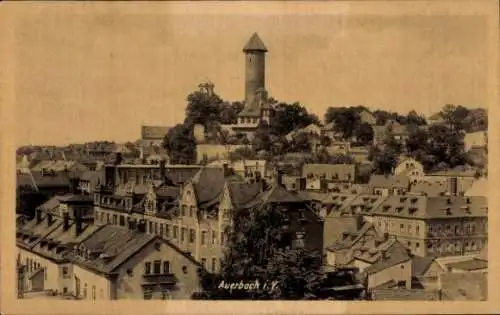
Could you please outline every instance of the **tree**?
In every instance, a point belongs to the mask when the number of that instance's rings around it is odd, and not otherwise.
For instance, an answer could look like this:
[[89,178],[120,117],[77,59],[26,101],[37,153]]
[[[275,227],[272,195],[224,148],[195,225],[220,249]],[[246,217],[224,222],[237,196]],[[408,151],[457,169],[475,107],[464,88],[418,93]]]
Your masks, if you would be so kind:
[[243,148],[239,148],[234,151],[229,153],[229,158],[232,162],[233,161],[248,159],[255,159],[256,157],[256,153],[251,149],[247,147],[241,147]]
[[457,130],[461,130],[465,128],[463,122],[469,114],[469,110],[461,105],[458,106],[450,104],[446,104],[443,108],[440,113],[443,118],[450,128]]
[[271,118],[270,122],[271,130],[270,130],[273,135],[280,136],[285,136],[290,132],[297,129],[302,128],[314,123],[319,125],[319,120],[317,116],[312,114],[308,113],[306,108],[297,102],[292,104],[283,103],[279,103],[275,106],[275,110],[274,114]]
[[347,140],[348,139],[352,138],[355,134],[356,129],[360,126],[361,122],[360,114],[356,108],[352,107],[343,107],[337,108],[329,107],[325,115],[325,122],[327,123],[334,122],[334,131],[342,134],[343,138]]
[[237,123],[238,114],[241,112],[244,107],[244,103],[239,101],[236,101],[231,103],[225,102],[221,104],[220,115],[219,119],[217,120],[222,124],[233,124]]
[[464,149],[463,140],[464,136],[463,132],[449,127],[445,125],[434,125],[429,128],[429,137],[427,153],[435,158],[436,163],[444,162],[451,167],[467,164],[467,158]]
[[415,110],[411,110],[408,114],[406,118],[408,126],[409,125],[415,125],[417,126],[426,125],[427,123],[424,117],[418,114]]
[[218,95],[214,93],[206,93],[199,91],[195,91],[188,95],[187,100],[186,114],[185,123],[189,125],[200,124],[204,125],[206,127],[215,122],[219,122],[222,114],[222,110],[224,107],[222,99]]
[[258,128],[255,133],[254,136],[252,143],[254,146],[254,150],[258,152],[262,150],[269,151],[271,147],[270,135],[269,126],[266,122],[261,122],[258,127]]
[[[288,219],[287,211],[280,211],[270,204],[262,207],[236,210],[233,219],[233,228],[230,234],[229,244],[221,268],[221,273],[217,276],[206,273],[202,274],[201,284],[205,298],[212,299],[301,299],[314,298],[323,277],[321,269],[321,257],[319,253],[314,253],[302,248],[291,248],[285,236],[287,232],[284,222]],[[230,279],[234,281],[238,279],[258,279],[263,283],[269,281],[278,281],[279,285],[278,289],[273,291],[260,288],[254,291],[238,291],[231,294],[226,290],[219,289],[217,285],[221,279]]]
[[367,145],[372,143],[374,135],[373,129],[371,125],[367,123],[360,123],[362,124],[358,125],[355,131],[355,135],[357,139],[358,143],[359,142],[363,145]]
[[306,133],[302,133],[302,132],[297,134],[294,138],[291,143],[291,146],[294,152],[310,152],[310,148],[309,137]]
[[407,124],[407,117],[401,115],[396,112],[390,112],[383,110],[375,110],[373,113],[376,119],[376,125],[385,125],[389,120],[393,120],[396,121],[401,124]]
[[167,151],[169,155],[171,163],[176,164],[191,164],[195,163],[196,159],[196,142],[193,133],[192,127],[187,124],[179,124],[170,129],[165,137],[163,142],[163,146]]
[[396,151],[393,148],[381,149],[378,147],[372,147],[369,152],[368,159],[372,162],[373,172],[376,174],[382,174],[387,175],[391,174],[393,170],[397,163],[398,155]]

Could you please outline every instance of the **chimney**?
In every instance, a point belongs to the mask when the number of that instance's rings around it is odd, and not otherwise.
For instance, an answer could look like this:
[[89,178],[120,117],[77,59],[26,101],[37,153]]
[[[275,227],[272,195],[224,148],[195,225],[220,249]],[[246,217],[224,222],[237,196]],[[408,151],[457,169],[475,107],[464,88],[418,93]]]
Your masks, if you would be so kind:
[[69,222],[69,215],[66,211],[64,214],[63,212],[63,230],[66,231],[68,230],[70,225]]
[[42,211],[41,209],[37,209],[36,212],[36,222],[37,224],[41,223],[42,219]]
[[458,178],[456,177],[452,177],[448,178],[448,192],[450,196],[457,196],[458,194]]
[[163,159],[161,159],[160,162],[160,179],[163,180],[166,178],[166,169],[165,164],[166,166],[166,161]]
[[81,218],[75,218],[75,235],[78,236],[83,232],[83,223]]
[[276,176],[276,183],[281,186],[282,184],[283,186],[283,171],[279,170],[278,169]]

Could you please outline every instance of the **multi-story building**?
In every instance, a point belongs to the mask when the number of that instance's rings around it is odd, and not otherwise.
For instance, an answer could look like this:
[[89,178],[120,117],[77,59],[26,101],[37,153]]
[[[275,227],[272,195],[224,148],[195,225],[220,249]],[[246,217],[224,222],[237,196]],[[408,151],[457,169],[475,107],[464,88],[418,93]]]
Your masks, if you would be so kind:
[[302,171],[302,177],[306,179],[306,189],[312,191],[330,191],[334,192],[349,188],[356,180],[356,164],[304,164]]
[[370,178],[368,185],[371,193],[384,196],[393,195],[403,195],[410,190],[410,180],[408,176],[398,175],[399,176],[379,175],[373,174]]
[[373,212],[373,223],[380,231],[394,236],[410,248],[415,255],[424,256],[444,256],[461,255],[479,252],[487,243],[487,199],[483,197],[441,196],[434,197],[424,196],[409,196],[390,196]]

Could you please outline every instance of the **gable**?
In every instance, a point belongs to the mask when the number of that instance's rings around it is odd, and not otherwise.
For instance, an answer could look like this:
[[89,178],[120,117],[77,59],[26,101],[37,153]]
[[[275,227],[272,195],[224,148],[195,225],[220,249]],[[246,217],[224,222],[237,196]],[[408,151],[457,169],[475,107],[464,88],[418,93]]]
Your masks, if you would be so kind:
[[182,190],[181,201],[182,204],[189,204],[196,205],[197,203],[197,199],[195,193],[194,185],[192,183],[189,183],[185,184]]

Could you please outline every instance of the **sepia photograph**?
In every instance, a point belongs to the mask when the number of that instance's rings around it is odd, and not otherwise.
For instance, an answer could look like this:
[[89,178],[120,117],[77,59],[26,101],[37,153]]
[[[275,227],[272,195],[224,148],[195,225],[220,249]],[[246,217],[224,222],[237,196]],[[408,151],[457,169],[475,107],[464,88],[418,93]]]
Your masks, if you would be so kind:
[[12,173],[12,184],[1,192],[12,195],[12,212],[1,219],[11,236],[2,240],[2,253],[13,248],[7,270],[2,257],[2,274],[13,274],[11,290],[18,305],[61,301],[99,305],[108,301],[148,302],[209,301],[215,306],[225,301],[327,301],[352,302],[401,301],[438,302],[491,301],[491,258],[488,254],[489,185],[494,169],[489,161],[489,133],[495,144],[499,142],[488,126],[497,87],[492,82],[497,64],[494,53],[498,23],[485,9],[497,7],[494,1],[478,1],[476,5],[444,2],[443,10],[420,1],[379,5],[383,10],[348,1],[337,4],[317,3],[308,11],[303,3],[257,3],[56,2],[7,4],[11,13],[10,47],[12,100],[1,116],[10,115],[10,129],[1,139],[9,151],[2,151],[2,171]]

